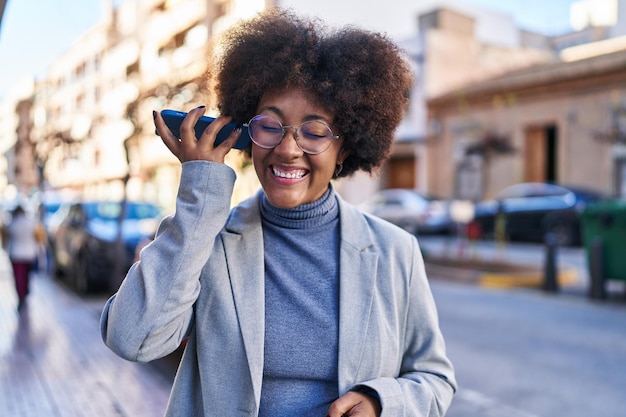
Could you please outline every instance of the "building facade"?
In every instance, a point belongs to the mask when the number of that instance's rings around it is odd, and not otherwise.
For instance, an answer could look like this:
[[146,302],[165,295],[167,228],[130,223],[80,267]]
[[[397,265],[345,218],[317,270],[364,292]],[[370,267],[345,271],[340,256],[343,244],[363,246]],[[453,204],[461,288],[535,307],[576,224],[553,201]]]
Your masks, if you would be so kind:
[[[453,8],[437,8],[418,17],[419,29],[415,37],[399,43],[409,51],[413,45],[413,55],[416,66],[416,82],[411,100],[411,112],[400,127],[392,156],[384,171],[378,186],[382,188],[404,188],[415,189],[429,194],[437,192],[432,187],[432,172],[429,168],[429,163],[432,159],[428,139],[432,122],[428,122],[426,102],[429,98],[439,96],[462,86],[491,78],[516,68],[530,67],[537,64],[556,60],[554,53],[549,47],[546,38],[539,35],[535,37],[518,29],[508,19],[486,13],[470,15]],[[499,31],[486,34],[483,26],[487,23],[493,24]],[[537,37],[544,41],[537,42]]]
[[[204,86],[205,64],[208,41],[217,28],[226,27],[240,1],[167,0],[122,1],[115,9],[112,1],[106,0],[102,20],[79,38],[68,52],[54,61],[45,80],[39,84],[35,98],[35,121],[33,135],[36,140],[36,154],[45,162],[44,174],[58,198],[115,199],[127,198],[150,200],[168,208],[173,204],[178,182],[179,164],[155,134],[151,111],[167,108],[186,109],[210,102],[210,97]],[[232,164],[238,168],[243,164],[233,158]]]
[[428,104],[429,123],[438,127],[433,130],[428,142],[429,154],[430,188],[443,195],[474,200],[489,198],[505,187],[520,182],[549,182],[595,189],[613,196],[626,197],[626,48],[620,51],[575,61],[550,63],[512,72],[486,81],[461,88],[430,100]]

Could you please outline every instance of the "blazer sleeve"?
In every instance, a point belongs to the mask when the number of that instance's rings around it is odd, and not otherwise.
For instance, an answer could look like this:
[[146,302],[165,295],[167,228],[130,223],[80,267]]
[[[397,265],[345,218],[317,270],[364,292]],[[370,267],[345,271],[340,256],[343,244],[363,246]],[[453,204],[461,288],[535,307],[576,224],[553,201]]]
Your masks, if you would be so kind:
[[433,296],[426,275],[423,259],[416,239],[411,237],[411,254],[406,254],[412,261],[410,280],[408,289],[405,336],[399,376],[395,378],[383,377],[364,382],[355,388],[374,390],[382,405],[382,417],[397,417],[401,416],[422,417],[439,417],[444,416],[457,389],[453,366],[446,354],[445,342],[439,326],[438,314]]
[[185,337],[193,321],[193,307],[200,290],[199,276],[212,251],[216,237],[227,220],[235,178],[235,172],[227,165],[203,161],[190,161],[182,164],[180,185],[177,197],[175,213],[162,221],[154,240],[141,251],[140,260],[131,267],[117,292],[107,302],[101,315],[101,335],[106,345],[118,355],[131,361],[150,361],[169,354],[177,348]]

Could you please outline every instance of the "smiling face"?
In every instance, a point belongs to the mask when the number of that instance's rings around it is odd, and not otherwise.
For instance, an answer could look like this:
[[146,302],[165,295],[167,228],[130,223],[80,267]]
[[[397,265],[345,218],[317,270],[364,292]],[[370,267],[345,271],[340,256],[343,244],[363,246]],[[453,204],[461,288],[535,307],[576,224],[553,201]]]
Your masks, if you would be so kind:
[[[333,140],[328,150],[316,155],[305,154],[297,145],[293,129],[287,129],[281,144],[272,149],[264,149],[252,143],[252,158],[258,178],[269,200],[275,207],[290,208],[315,201],[321,197],[328,188],[337,164],[344,161],[347,152],[342,147],[343,139]],[[332,124],[333,116],[320,107],[304,90],[296,89],[264,94],[259,104],[258,114],[273,116],[285,126],[297,126],[306,121],[319,120],[328,124],[335,134],[339,134]]]

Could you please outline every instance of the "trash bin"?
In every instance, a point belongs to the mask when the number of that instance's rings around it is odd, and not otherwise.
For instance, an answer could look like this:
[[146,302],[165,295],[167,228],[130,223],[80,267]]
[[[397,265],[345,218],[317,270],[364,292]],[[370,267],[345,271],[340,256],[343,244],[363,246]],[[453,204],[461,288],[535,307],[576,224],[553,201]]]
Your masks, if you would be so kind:
[[583,241],[586,252],[592,280],[595,274],[601,273],[602,277],[595,277],[604,280],[619,280],[626,281],[626,199],[612,199],[590,203],[582,213],[582,229]]

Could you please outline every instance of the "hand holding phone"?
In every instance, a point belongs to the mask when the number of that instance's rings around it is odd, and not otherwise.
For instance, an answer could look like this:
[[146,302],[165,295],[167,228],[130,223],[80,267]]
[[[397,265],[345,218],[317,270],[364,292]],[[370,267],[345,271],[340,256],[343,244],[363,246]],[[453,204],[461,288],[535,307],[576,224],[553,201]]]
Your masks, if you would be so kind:
[[[180,129],[181,124],[187,113],[185,112],[174,110],[166,109],[161,111],[161,114],[166,124],[172,133],[179,139],[181,138]],[[241,125],[242,131],[233,148],[241,150],[247,148],[251,142],[247,124]],[[215,147],[226,140],[234,128],[239,124],[235,122],[230,122],[221,129],[218,133],[215,142]],[[202,134],[209,124],[213,122],[215,118],[208,116],[202,116],[197,122],[194,128],[196,139],[200,138]],[[159,135],[158,131],[155,130],[155,134]]]

